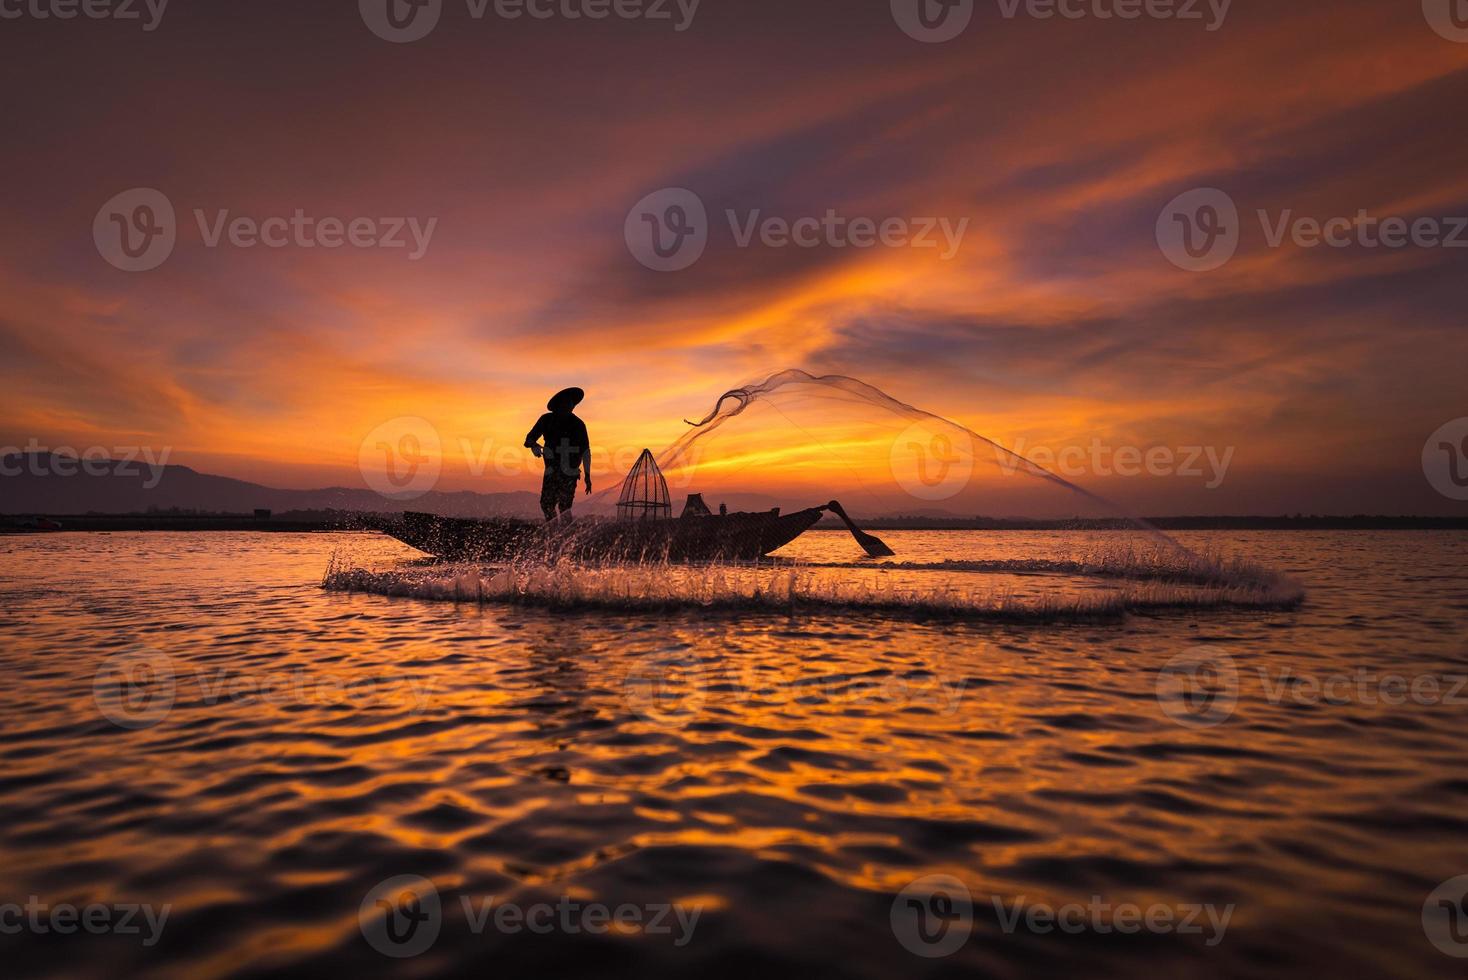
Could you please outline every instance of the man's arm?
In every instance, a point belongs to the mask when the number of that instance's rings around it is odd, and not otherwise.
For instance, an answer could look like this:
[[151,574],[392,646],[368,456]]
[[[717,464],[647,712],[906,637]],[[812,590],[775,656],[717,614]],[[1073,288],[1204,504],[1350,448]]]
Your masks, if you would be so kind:
[[541,448],[538,444],[538,440],[542,438],[544,427],[546,417],[544,415],[539,418],[534,426],[526,436],[524,444],[538,458],[542,456],[542,452]]
[[592,467],[591,450],[588,433],[583,423],[580,428],[580,436],[585,482],[585,490],[588,496],[592,491],[591,473]]

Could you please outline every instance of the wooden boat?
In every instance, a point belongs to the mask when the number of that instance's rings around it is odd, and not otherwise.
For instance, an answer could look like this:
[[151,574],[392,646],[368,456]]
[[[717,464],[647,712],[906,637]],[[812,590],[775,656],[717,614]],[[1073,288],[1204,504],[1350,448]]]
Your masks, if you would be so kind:
[[623,483],[615,520],[560,517],[543,525],[513,520],[467,520],[410,512],[381,526],[381,530],[411,546],[443,560],[498,562],[524,560],[550,562],[566,559],[582,562],[689,562],[752,561],[778,550],[815,525],[828,510],[839,517],[871,558],[894,554],[879,539],[858,530],[837,501],[784,515],[778,511],[713,515],[699,494],[691,494],[679,519],[672,519],[668,487],[651,452],[645,449]]
[[633,521],[586,519],[539,524],[510,520],[466,520],[409,512],[381,527],[387,534],[428,554],[448,561],[510,561],[519,559],[597,561],[749,561],[763,557],[790,543],[820,520],[827,508],[820,506],[783,515],[776,511]]

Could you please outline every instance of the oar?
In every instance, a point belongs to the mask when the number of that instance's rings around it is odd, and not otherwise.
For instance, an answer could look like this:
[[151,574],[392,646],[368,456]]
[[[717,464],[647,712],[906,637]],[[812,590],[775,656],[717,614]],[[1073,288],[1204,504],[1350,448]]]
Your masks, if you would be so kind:
[[885,543],[875,536],[860,530],[837,501],[833,500],[826,505],[826,509],[835,514],[844,522],[856,541],[869,557],[876,558],[896,555]]

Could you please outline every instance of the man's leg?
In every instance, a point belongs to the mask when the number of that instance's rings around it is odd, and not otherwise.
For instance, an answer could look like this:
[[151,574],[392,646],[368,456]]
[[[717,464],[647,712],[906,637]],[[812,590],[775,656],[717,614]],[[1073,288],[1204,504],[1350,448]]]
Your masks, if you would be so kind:
[[569,515],[574,505],[577,487],[576,477],[574,476],[565,479],[560,489],[560,498],[558,502],[562,515]]
[[540,506],[547,522],[553,520],[556,516],[558,500],[558,485],[556,479],[557,474],[553,469],[547,468],[544,475],[540,499]]

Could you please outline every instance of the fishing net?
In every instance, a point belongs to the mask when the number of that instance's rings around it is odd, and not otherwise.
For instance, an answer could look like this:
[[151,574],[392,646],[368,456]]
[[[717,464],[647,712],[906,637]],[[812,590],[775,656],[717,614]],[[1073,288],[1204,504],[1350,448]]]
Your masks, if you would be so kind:
[[[801,534],[767,562],[752,562],[733,571],[719,563],[672,568],[653,551],[641,562],[517,562],[489,568],[430,567],[409,573],[329,572],[328,587],[447,599],[625,607],[833,608],[919,611],[1026,620],[1120,615],[1132,610],[1218,606],[1289,607],[1303,595],[1296,584],[1255,565],[1190,550],[1101,497],[957,422],[907,404],[858,379],[788,370],[726,392],[659,454],[643,453],[629,478],[578,504],[577,515],[633,519],[638,530],[651,528],[637,517],[669,517],[681,505],[696,516],[729,510],[730,517],[702,516],[697,526],[713,534],[777,507],[798,511],[838,499],[860,523],[879,518],[1021,529],[1024,533],[908,534],[880,531],[896,555],[856,546],[848,534]],[[597,520],[574,520],[556,532],[571,538],[609,534],[619,525]]]
[[856,378],[788,370],[724,393],[704,417],[687,421],[688,430],[656,457],[675,494],[699,492],[710,502],[728,499],[756,507],[772,499],[813,504],[840,497],[852,513],[867,517],[921,517],[1003,521],[1110,520],[1155,537],[1156,532],[1099,496],[962,425],[903,402]]

